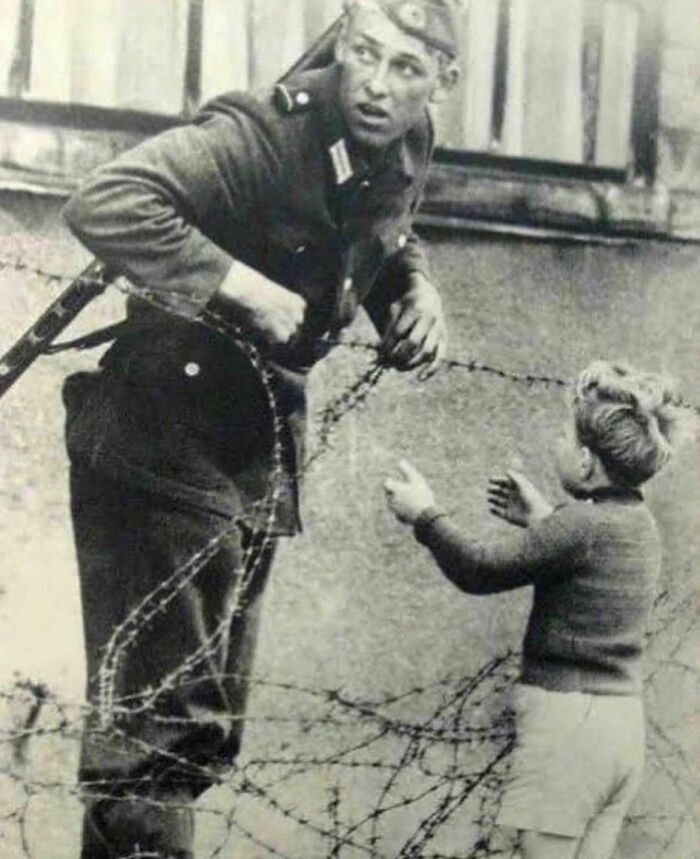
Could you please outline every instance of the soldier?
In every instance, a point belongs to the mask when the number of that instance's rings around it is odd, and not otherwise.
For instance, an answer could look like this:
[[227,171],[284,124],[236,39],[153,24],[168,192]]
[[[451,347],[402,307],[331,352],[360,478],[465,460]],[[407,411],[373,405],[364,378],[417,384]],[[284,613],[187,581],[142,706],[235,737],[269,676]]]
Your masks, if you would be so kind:
[[[229,93],[207,104],[190,124],[160,134],[98,170],[69,202],[64,214],[75,235],[108,266],[144,292],[129,299],[127,320],[96,372],[74,374],[65,384],[72,509],[80,574],[90,702],[104,704],[105,689],[116,705],[110,730],[86,730],[79,777],[87,795],[82,859],[144,855],[173,859],[192,858],[193,802],[238,753],[260,601],[275,545],[266,538],[264,499],[275,479],[274,537],[294,535],[300,528],[297,477],[302,463],[306,374],[363,305],[382,337],[381,355],[388,366],[432,372],[446,352],[446,334],[441,302],[411,223],[424,187],[433,141],[427,105],[445,98],[457,79],[457,10],[452,0],[349,0],[337,39],[333,63],[256,94]],[[269,357],[278,414],[274,415],[260,374],[235,340],[196,322],[205,310],[238,325]],[[242,596],[237,589],[243,557],[254,573]],[[187,561],[205,548],[206,562],[199,571]],[[160,609],[151,616],[145,609],[154,593]],[[243,601],[223,631],[232,601]],[[283,456],[275,458],[275,436],[281,437]],[[190,656],[187,676],[177,673]]]

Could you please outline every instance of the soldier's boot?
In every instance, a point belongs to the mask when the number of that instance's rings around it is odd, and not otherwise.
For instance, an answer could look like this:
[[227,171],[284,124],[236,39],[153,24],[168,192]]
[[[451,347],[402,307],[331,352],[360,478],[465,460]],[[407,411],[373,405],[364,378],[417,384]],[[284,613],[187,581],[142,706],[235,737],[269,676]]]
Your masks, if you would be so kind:
[[191,796],[187,794],[158,799],[144,798],[134,798],[100,801],[87,807],[84,817],[82,859],[194,859],[193,847],[194,837],[194,812],[191,805]]

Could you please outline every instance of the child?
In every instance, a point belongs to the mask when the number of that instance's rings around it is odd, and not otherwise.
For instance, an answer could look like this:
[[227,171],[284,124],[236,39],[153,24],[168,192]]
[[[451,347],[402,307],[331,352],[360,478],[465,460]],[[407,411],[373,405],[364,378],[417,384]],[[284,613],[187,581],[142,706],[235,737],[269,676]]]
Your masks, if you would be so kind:
[[669,461],[685,414],[663,378],[599,360],[581,373],[575,387],[572,422],[556,445],[555,460],[560,482],[573,501],[553,509],[525,477],[512,472],[489,481],[489,508],[497,516],[526,529],[484,546],[461,534],[443,509],[436,507],[432,491],[418,471],[403,461],[404,480],[386,480],[388,506],[402,522],[413,524],[417,540],[426,545],[447,577],[468,594],[487,594],[534,584],[534,600],[524,641],[520,682],[516,689],[517,741],[498,819],[500,826],[518,830],[525,859],[604,859],[611,856],[627,810],[638,789],[643,766],[642,654],[661,561],[661,548],[656,526],[638,488]]

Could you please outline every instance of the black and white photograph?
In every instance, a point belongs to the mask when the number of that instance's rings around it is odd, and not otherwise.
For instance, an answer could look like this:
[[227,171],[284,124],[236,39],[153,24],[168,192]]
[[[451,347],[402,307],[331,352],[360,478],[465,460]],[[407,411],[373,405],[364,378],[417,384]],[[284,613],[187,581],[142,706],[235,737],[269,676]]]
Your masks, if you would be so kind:
[[17,859],[696,859],[700,842],[700,455],[700,0],[0,0],[0,857]]

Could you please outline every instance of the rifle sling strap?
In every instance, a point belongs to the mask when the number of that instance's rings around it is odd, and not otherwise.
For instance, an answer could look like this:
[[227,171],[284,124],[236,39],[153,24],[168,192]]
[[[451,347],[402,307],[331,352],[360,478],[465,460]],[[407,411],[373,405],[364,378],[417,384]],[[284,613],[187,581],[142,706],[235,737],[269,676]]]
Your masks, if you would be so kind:
[[45,349],[44,353],[50,355],[59,353],[70,350],[84,350],[93,348],[113,340],[127,328],[127,320],[122,321],[89,333],[80,337],[67,341],[52,344]]

